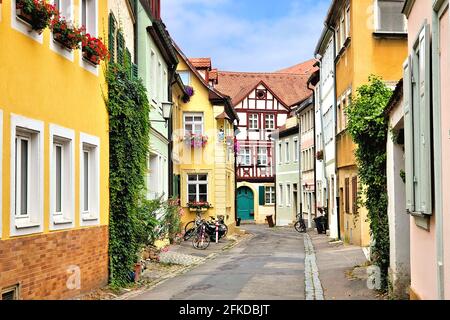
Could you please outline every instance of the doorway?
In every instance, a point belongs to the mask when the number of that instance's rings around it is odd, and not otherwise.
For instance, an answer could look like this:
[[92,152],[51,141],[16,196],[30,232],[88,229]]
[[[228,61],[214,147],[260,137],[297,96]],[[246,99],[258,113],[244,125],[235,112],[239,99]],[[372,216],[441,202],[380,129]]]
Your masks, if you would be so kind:
[[241,218],[241,220],[254,220],[254,195],[252,190],[248,187],[240,187],[237,192],[237,204],[238,218]]

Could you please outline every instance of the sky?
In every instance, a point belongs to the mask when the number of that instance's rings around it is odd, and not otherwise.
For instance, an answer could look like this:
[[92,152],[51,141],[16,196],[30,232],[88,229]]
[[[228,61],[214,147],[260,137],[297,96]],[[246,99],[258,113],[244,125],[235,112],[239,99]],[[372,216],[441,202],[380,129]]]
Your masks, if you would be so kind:
[[323,28],[323,24],[331,0],[178,0],[162,0],[162,17],[172,37],[188,57],[211,57],[213,66],[220,70],[269,72],[279,70],[313,58],[314,50]]

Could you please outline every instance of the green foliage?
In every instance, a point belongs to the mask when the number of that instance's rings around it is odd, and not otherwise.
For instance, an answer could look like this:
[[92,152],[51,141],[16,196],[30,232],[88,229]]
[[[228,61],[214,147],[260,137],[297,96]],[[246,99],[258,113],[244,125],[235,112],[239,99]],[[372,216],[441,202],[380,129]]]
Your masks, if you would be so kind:
[[388,121],[385,115],[384,111],[393,92],[382,82],[381,78],[371,75],[369,79],[369,83],[358,88],[356,97],[347,109],[348,121],[348,131],[357,146],[355,155],[357,160],[359,180],[363,186],[361,205],[367,207],[372,239],[372,258],[375,264],[381,269],[382,279],[382,289],[386,291],[388,283],[387,279],[389,262],[389,234],[387,208],[388,204],[386,168],[386,145],[388,134]]
[[[138,259],[138,254],[141,247],[139,212],[140,204],[142,203],[145,185],[146,162],[149,148],[149,136],[150,124],[149,115],[150,109],[145,88],[140,79],[131,78],[129,70],[121,65],[110,63],[106,69],[106,78],[108,86],[108,96],[105,100],[109,114],[110,170],[109,182],[110,186],[110,281],[113,286],[126,286],[131,280],[129,275]],[[152,223],[147,220],[148,228]]]

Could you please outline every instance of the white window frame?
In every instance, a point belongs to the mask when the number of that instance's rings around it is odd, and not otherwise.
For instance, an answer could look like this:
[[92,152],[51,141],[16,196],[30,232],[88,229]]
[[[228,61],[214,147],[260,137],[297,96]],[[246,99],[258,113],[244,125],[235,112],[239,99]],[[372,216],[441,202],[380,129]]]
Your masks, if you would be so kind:
[[[266,114],[265,117],[265,129],[270,130],[274,130],[275,128],[275,115],[273,114]],[[267,124],[269,121],[270,126],[267,126]]]
[[[187,186],[186,190],[186,194],[187,198],[186,197],[186,202],[189,203],[189,185],[195,185],[196,187],[196,202],[199,202],[200,193],[199,190],[199,186],[202,185],[206,185],[206,202],[209,202],[209,187],[208,189],[209,181],[209,174],[207,173],[187,173],[186,176],[186,186]],[[198,176],[200,176],[201,175],[206,175],[206,181],[202,181],[198,180]],[[189,176],[197,176],[197,180],[195,181],[191,181],[189,180]]]
[[[99,65],[94,65],[83,58],[81,49],[77,51],[79,51],[79,60],[80,66],[94,75],[97,76],[99,75]],[[99,12],[98,5],[98,0],[87,0],[90,1],[94,1],[95,11],[94,20],[95,24],[93,27],[86,30],[87,33],[90,33],[91,36],[98,37]],[[82,8],[81,1],[83,0],[79,0],[79,20],[81,25],[82,17]],[[87,28],[90,26],[86,26]]]
[[279,184],[278,187],[279,190],[278,195],[278,205],[279,207],[283,207],[283,184]]
[[286,207],[291,207],[292,203],[291,202],[292,198],[291,200],[291,186],[289,182],[286,185]]
[[[275,187],[273,186],[265,186],[265,193],[264,198],[265,196],[265,204],[268,205],[274,205],[276,201],[275,196]],[[269,197],[269,201],[267,201],[267,194]]]
[[[76,50],[70,50],[62,46],[53,39],[53,32],[50,31],[50,49],[55,52],[72,62],[74,61],[74,51]],[[65,10],[64,9],[65,13],[69,13],[69,15],[64,15],[60,8],[60,10],[58,10],[62,13],[62,17],[66,19],[66,21],[70,22],[74,22],[74,11],[73,0],[52,0],[51,4],[55,5],[56,1],[63,1],[63,3],[68,4]]]
[[[249,130],[258,130],[259,128],[259,115],[254,113],[252,113],[248,115],[249,119]],[[253,125],[256,121],[256,126],[253,126]]]
[[285,163],[289,163],[290,161],[290,144],[289,140],[285,140]]
[[11,3],[11,27],[19,32],[41,44],[43,44],[43,33],[39,34],[35,31],[30,31],[31,28],[28,23],[27,23],[18,17],[17,18],[16,9],[16,0],[12,0]]
[[[266,147],[257,147],[257,153],[258,151],[257,158],[257,165],[260,166],[267,166],[268,164],[268,148]],[[265,159],[265,161],[260,161],[261,159]],[[265,152],[260,152],[263,150],[265,150]]]
[[[182,81],[185,86],[190,86],[191,84],[191,78],[190,71],[188,70],[181,70],[177,72],[179,73],[177,74],[179,74]],[[187,83],[184,83],[183,79],[183,75],[186,76]]]
[[201,133],[203,136],[204,130],[204,114],[200,112],[196,113],[197,112],[191,112],[187,113],[184,113],[183,116],[183,130],[184,134],[187,134],[186,128],[186,124],[192,124],[194,130],[194,126],[197,124],[199,124],[200,123],[194,120],[190,121],[187,121],[186,118],[189,117],[201,117]]
[[[75,134],[74,130],[65,128],[51,123],[49,127],[50,135],[49,141],[50,177],[50,230],[57,230],[74,227],[75,215]],[[62,169],[63,173],[62,182],[62,191],[61,189],[62,196],[61,213],[56,213],[56,196],[55,171],[54,148],[55,144],[62,145]]]
[[[83,226],[100,225],[100,147],[100,138],[84,133],[80,133],[79,150],[79,171],[80,195],[79,199],[80,211],[80,225]],[[89,149],[89,164],[90,166],[88,174],[89,184],[88,190],[89,196],[88,205],[89,207],[87,211],[84,210],[84,151]]]
[[405,15],[403,15],[404,23],[404,30],[402,31],[398,31],[382,30],[381,28],[380,13],[379,0],[374,0],[374,28],[376,32],[383,33],[397,33],[402,34],[407,33],[407,19]]
[[280,141],[277,146],[278,159],[278,163],[281,164],[282,164],[282,142]]
[[[243,147],[241,148],[240,159],[240,165],[245,166],[251,166],[252,162],[252,149],[249,147]],[[248,161],[244,161],[247,159],[248,156]]]
[[[44,203],[43,199],[44,193],[44,123],[41,121],[28,118],[19,115],[11,114],[10,167],[10,236],[17,236],[43,232],[43,219]],[[15,182],[16,174],[16,158],[15,154],[16,146],[16,137],[18,132],[28,133],[31,137],[29,158],[29,172],[30,176],[29,187],[33,190],[33,194],[28,193],[29,198],[29,202],[27,206],[29,209],[29,215],[25,218],[16,218],[16,186]]]
[[351,9],[350,4],[348,4],[345,9],[345,13],[344,11],[345,17],[345,26],[346,32],[345,34],[347,40],[350,36],[351,20]]

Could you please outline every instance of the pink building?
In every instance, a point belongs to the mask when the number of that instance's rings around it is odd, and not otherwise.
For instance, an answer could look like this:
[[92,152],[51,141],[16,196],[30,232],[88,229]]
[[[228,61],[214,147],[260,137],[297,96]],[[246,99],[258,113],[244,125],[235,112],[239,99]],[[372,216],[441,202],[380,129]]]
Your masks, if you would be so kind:
[[450,159],[450,71],[449,59],[450,31],[449,0],[406,0],[404,13],[408,20],[408,39],[409,57],[404,66],[403,108],[404,112],[405,178],[405,198],[406,210],[410,217],[410,298],[415,299],[450,299],[450,195],[450,167],[445,160]]

